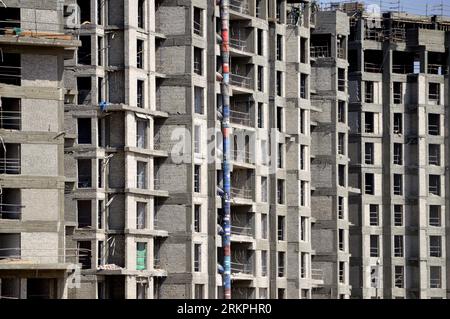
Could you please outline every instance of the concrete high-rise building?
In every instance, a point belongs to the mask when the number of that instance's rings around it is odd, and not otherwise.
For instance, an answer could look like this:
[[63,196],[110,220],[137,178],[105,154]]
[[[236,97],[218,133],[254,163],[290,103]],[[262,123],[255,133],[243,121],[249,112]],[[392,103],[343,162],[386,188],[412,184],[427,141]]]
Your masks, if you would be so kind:
[[427,17],[401,13],[387,13],[377,16],[372,13],[359,12],[350,18],[349,65],[349,90],[350,96],[349,119],[350,130],[349,149],[350,165],[349,184],[361,190],[361,194],[351,194],[349,203],[350,221],[354,226],[350,230],[351,276],[352,298],[444,298],[448,296],[448,239],[446,231],[448,225],[449,175],[446,169],[448,161],[448,118],[449,84],[448,80],[449,62],[449,32],[450,22],[439,17]]
[[[81,0],[29,1],[5,1],[0,10],[0,298],[177,298],[184,299],[223,298],[222,196],[223,188],[221,122],[222,118],[220,30],[220,10],[215,1],[136,0],[106,1]],[[229,0],[230,19],[231,223],[231,285],[233,298],[446,298],[449,238],[446,234],[449,176],[446,171],[448,126],[450,21],[437,17],[424,17],[395,13],[366,13],[362,4],[335,4],[326,10],[310,0]]]
[[0,298],[67,298],[69,285],[76,266],[70,263],[65,253],[64,219],[64,114],[63,103],[64,89],[63,82],[64,60],[73,55],[79,43],[70,35],[65,33],[63,21],[63,6],[58,6],[57,1],[23,1],[4,1],[0,10],[0,200]]
[[317,25],[311,36],[312,81],[313,93],[311,100],[313,107],[311,118],[312,152],[311,168],[312,180],[312,203],[314,223],[312,229],[313,247],[316,251],[316,255],[313,260],[313,266],[323,272],[324,285],[314,290],[314,298],[349,298],[351,293],[349,283],[349,223],[348,204],[349,192],[354,190],[350,189],[348,179],[349,156],[348,149],[349,128],[347,119],[348,103],[348,96],[347,75],[348,71],[347,52],[349,29],[349,20],[346,14],[340,11],[320,11],[317,15]]

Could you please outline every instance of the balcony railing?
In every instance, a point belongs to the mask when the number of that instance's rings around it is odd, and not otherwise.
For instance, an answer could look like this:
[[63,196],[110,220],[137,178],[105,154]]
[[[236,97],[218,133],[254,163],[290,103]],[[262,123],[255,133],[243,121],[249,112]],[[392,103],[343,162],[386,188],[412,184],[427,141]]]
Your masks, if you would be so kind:
[[232,123],[247,126],[252,126],[252,122],[251,120],[250,113],[248,112],[244,112],[238,111],[231,109],[230,112],[230,119]]
[[436,64],[428,64],[428,68],[427,69],[429,74],[444,75],[445,75],[448,73],[446,68],[444,65]]
[[379,251],[378,247],[370,247],[370,256],[373,257],[378,257],[379,255]]
[[3,108],[0,108],[0,129],[4,129],[19,130],[21,129],[21,112],[19,111],[4,111]]
[[21,211],[22,205],[16,204],[9,204],[4,203],[0,204],[0,219],[10,219],[17,220],[21,219]]
[[91,104],[92,102],[92,95],[91,90],[78,90],[78,105],[84,105]]
[[401,93],[394,93],[393,96],[394,100],[394,104],[402,104],[402,100],[403,94]]
[[430,247],[430,256],[433,257],[441,257],[442,253],[441,246],[433,245],[431,246]]
[[439,102],[440,100],[440,93],[429,93],[428,96],[429,101]]
[[251,263],[247,263],[231,262],[231,273],[234,274],[243,273],[241,274],[253,275],[253,266]]
[[381,73],[382,71],[382,65],[374,63],[366,62],[364,64],[364,68],[365,72],[377,73]]
[[235,37],[231,36],[229,42],[230,40],[230,47],[231,47],[238,50],[243,51],[247,51],[247,44],[246,40],[244,40],[238,37]]
[[21,165],[20,158],[3,158],[1,159],[0,160],[0,174],[20,174],[21,169]]
[[232,159],[237,162],[241,162],[249,164],[251,164],[251,153],[247,151],[241,150],[231,150]]
[[230,81],[231,85],[239,86],[245,88],[250,89],[251,87],[251,78],[246,76],[235,74],[232,73],[230,76]]
[[439,125],[435,124],[429,124],[428,127],[428,134],[431,135],[439,135],[440,133]]
[[231,228],[231,234],[244,236],[248,236],[253,237],[253,228],[250,226],[238,226],[232,225]]
[[193,21],[193,25],[194,33],[200,36],[202,36],[202,30],[201,23],[197,21]]
[[397,64],[392,66],[392,71],[393,73],[402,74],[407,74],[414,73],[414,68],[410,65],[399,65]]
[[235,198],[252,199],[252,190],[247,188],[238,188],[232,187],[231,190],[231,195],[234,199]]
[[345,59],[346,55],[345,52],[345,48],[341,47],[338,47],[337,50],[337,57],[341,59]]
[[237,0],[232,0],[229,2],[229,6],[230,10],[240,13],[248,15],[250,14],[249,5],[247,1]]
[[0,83],[4,83],[14,85],[19,85],[21,84],[21,80],[22,68],[19,66],[12,66],[0,65]]
[[437,289],[441,288],[441,279],[439,278],[430,278],[430,288],[439,288]]
[[338,90],[341,91],[346,91],[347,87],[347,80],[345,79],[338,79]]
[[310,53],[311,57],[316,58],[322,58],[331,57],[331,54],[328,46],[312,46],[310,49]]

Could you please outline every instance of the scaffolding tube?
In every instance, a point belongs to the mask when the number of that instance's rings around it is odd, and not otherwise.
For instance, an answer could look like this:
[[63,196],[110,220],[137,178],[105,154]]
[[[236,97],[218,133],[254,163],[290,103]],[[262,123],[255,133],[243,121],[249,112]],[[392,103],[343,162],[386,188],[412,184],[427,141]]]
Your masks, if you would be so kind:
[[224,299],[231,299],[231,211],[230,203],[231,199],[230,192],[231,187],[230,170],[230,135],[231,131],[230,120],[230,89],[229,40],[229,0],[216,0],[220,7],[221,31],[221,46],[222,68],[222,81],[221,85],[222,101],[222,110],[223,114],[222,119],[223,151],[223,213],[223,226],[224,232],[223,236],[224,264],[223,280],[224,294]]

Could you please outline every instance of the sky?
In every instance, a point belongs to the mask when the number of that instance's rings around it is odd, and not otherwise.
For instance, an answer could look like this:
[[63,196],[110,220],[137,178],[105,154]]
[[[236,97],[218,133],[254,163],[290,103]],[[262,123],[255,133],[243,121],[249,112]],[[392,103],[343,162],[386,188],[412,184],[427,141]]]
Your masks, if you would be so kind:
[[[363,0],[364,4],[374,4],[381,5],[382,11],[397,11],[400,2],[401,11],[409,12],[415,14],[420,14],[425,15],[427,12],[429,16],[430,15],[442,15],[450,17],[450,0]],[[326,4],[332,2],[352,2],[348,0],[344,1],[332,0],[318,0],[319,4],[320,3]],[[428,12],[427,11],[427,3],[428,5]]]

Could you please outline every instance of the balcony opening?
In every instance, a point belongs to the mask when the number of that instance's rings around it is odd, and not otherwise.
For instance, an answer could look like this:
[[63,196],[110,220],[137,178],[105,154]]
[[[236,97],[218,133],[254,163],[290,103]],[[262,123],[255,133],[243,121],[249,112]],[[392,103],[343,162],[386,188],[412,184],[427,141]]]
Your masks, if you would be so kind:
[[441,145],[439,144],[429,144],[428,147],[428,159],[429,165],[433,165],[440,166],[441,164]]
[[379,257],[379,246],[380,248],[379,241],[379,235],[370,235],[370,257]]
[[261,275],[262,277],[266,277],[268,273],[267,264],[268,266],[267,257],[267,252],[266,250],[262,250],[261,253]]
[[441,206],[439,205],[430,205],[429,208],[429,225],[432,226],[436,227],[440,227],[442,226],[441,219]]
[[240,51],[248,51],[247,44],[247,39],[249,34],[246,29],[245,25],[238,23],[233,23],[232,27],[230,29],[230,47]]
[[268,215],[266,214],[261,214],[261,238],[263,239],[267,239],[268,237]]
[[445,53],[433,52],[428,51],[428,63],[427,70],[428,74],[443,75],[449,74],[448,73],[448,68],[446,65],[446,55]]
[[365,103],[374,103],[374,82],[370,81],[365,81]]
[[278,61],[282,61],[283,59],[283,36],[278,34],[277,33],[276,43],[277,47],[276,48],[276,58]]
[[92,265],[92,254],[91,241],[78,241],[77,244],[78,255],[78,259],[77,262],[82,265],[82,269],[91,269]]
[[393,209],[394,211],[394,217],[393,215],[394,222],[394,226],[398,227],[402,227],[404,224],[404,206],[402,205],[394,205]]
[[350,49],[349,51],[348,49],[348,61],[349,65],[348,68],[348,72],[352,73],[355,72],[360,71],[358,64],[358,51],[354,49]]
[[284,277],[285,275],[285,252],[278,252],[278,277]]
[[261,201],[263,202],[267,202],[268,198],[268,188],[267,177],[263,176],[261,176]]
[[203,36],[203,20],[202,22],[203,11],[202,9],[195,7],[194,6],[193,15],[193,26],[194,34],[201,36]]
[[0,83],[19,86],[21,85],[22,70],[21,65],[21,55],[12,53],[3,53],[0,62]]
[[310,55],[314,58],[326,58],[331,57],[331,37],[328,35],[312,35],[311,40]]
[[145,10],[146,0],[138,0],[138,8],[137,14],[138,28],[144,29],[145,27]]
[[143,202],[136,202],[136,229],[146,229],[147,227],[147,203]]
[[398,143],[394,143],[393,148],[393,163],[396,165],[403,165],[403,144]]
[[441,266],[430,266],[429,268],[430,274],[429,276],[430,280],[429,284],[430,288],[434,289],[438,289],[442,288],[442,270]]
[[0,108],[0,129],[17,130],[21,130],[21,99],[15,98],[5,98],[1,97]]
[[403,195],[403,175],[399,174],[394,174],[393,177],[393,189],[394,195],[399,195],[399,196]]
[[339,186],[344,187],[346,187],[346,166],[344,165],[338,165],[338,182]]
[[22,213],[21,196],[21,190],[19,189],[2,188],[2,192],[0,194],[0,219],[22,220],[21,211]]
[[337,37],[337,58],[342,59],[346,59],[346,49],[347,41],[345,36],[339,35]]
[[143,149],[147,148],[147,142],[148,120],[140,119],[136,119],[136,147],[139,148],[143,148]]
[[77,98],[77,104],[80,105],[84,105],[91,104],[92,100],[92,85],[91,78],[89,77],[78,77],[77,80],[77,89],[78,93]]
[[88,228],[92,227],[92,205],[91,200],[78,200],[77,203],[77,227],[80,228]]
[[407,74],[420,73],[421,71],[420,61],[415,53],[398,51],[393,51],[393,58],[392,73],[401,74]]
[[194,205],[194,218],[193,216],[194,222],[194,232],[198,232],[197,233],[201,232],[201,205]]
[[0,9],[0,35],[9,34],[14,34],[14,29],[16,28],[20,28],[21,26],[21,13],[20,15],[21,10],[20,8],[4,7],[2,6]]
[[308,271],[307,267],[308,259],[307,261],[308,256],[306,253],[302,252],[300,254],[300,277],[303,278],[307,278]]
[[440,196],[441,194],[441,176],[439,175],[429,175],[429,193],[433,195]]
[[394,235],[394,257],[403,257],[404,255],[404,236],[400,235]]
[[300,170],[306,170],[307,158],[307,146],[305,145],[301,145],[300,148]]
[[0,145],[0,174],[11,174],[16,175],[21,174],[21,144],[3,143],[3,141]]
[[341,283],[345,283],[345,262],[339,262],[339,270],[338,268],[339,276],[339,282]]
[[194,165],[194,192],[196,193],[200,193],[201,189],[200,184],[201,186],[201,166],[199,165]]
[[136,245],[136,270],[145,270],[148,268],[147,265],[147,243],[145,242],[137,242]]
[[201,245],[199,244],[194,244],[194,272],[199,272],[202,270],[201,267]]
[[201,154],[201,126],[199,125],[194,125],[194,153],[197,154]]
[[345,124],[346,122],[346,102],[344,101],[338,101],[338,115],[337,113],[338,122],[341,123]]
[[92,143],[91,136],[91,130],[92,132],[91,125],[91,118],[78,118],[77,120],[78,140],[78,144],[90,144]]
[[105,53],[104,51],[108,48],[105,48],[104,43],[104,38],[99,36],[97,39],[97,65],[99,66],[103,66],[104,64],[104,57]]
[[137,68],[142,69],[144,68],[144,41],[139,39],[137,39],[136,46],[136,64]]
[[203,59],[202,54],[203,56],[203,50],[199,48],[195,47],[194,48],[194,73],[198,74],[199,75],[203,75]]
[[429,236],[429,253],[430,257],[442,257],[442,237],[440,236]]
[[9,299],[11,300],[16,299],[20,299],[21,282],[20,278],[6,278],[4,277],[0,279],[0,299]]
[[242,62],[240,63],[235,60],[239,60],[237,58],[235,59],[230,62],[231,67],[230,84],[236,86],[247,89],[252,89],[253,87],[252,83],[252,79],[250,76],[252,69],[252,65],[248,64]]
[[78,188],[91,188],[92,186],[92,163],[91,159],[78,159],[77,163],[78,165]]
[[338,68],[338,90],[342,92],[345,92],[347,87],[346,70],[342,68]]
[[436,105],[440,105],[440,84],[438,83],[429,83],[428,86],[429,86],[428,97],[429,102]]
[[20,259],[21,257],[21,234],[5,233],[7,234],[0,234],[0,260],[5,259]]
[[99,106],[104,100],[103,91],[104,83],[104,79],[100,77],[98,77],[97,82],[97,99]]
[[264,41],[263,34],[263,30],[261,29],[257,29],[257,55],[262,56],[263,54]]
[[365,143],[365,164],[369,165],[373,165],[374,163],[374,143]]
[[264,128],[264,104],[262,103],[258,103],[257,117],[258,123],[258,128]]
[[233,98],[232,99],[230,111],[230,121],[233,123],[246,126],[253,126],[253,122],[252,118],[253,102],[248,100],[237,100]]
[[342,229],[338,229],[338,246],[340,251],[344,251],[345,249],[344,234],[344,230]]
[[308,81],[308,75],[306,74],[301,74],[300,79],[300,97],[303,99],[307,99]]
[[373,173],[365,173],[365,194],[372,195],[374,195],[375,191],[374,192],[375,184],[375,178]]
[[395,288],[404,288],[404,266],[396,266],[398,265],[394,266],[394,282]]
[[341,220],[345,218],[345,201],[344,197],[340,196],[338,196],[338,219],[342,219]]
[[374,204],[370,204],[369,207],[369,225],[372,226],[379,226],[379,205]]
[[277,237],[279,241],[284,241],[285,239],[285,217],[283,216],[278,216],[277,227],[278,225],[277,233],[278,237]]
[[285,181],[281,179],[278,179],[277,182],[277,203],[281,205],[285,204]]
[[80,65],[91,65],[93,64],[91,60],[92,60],[91,47],[91,36],[87,36],[83,35],[85,36],[80,36],[79,38],[81,42],[81,47],[78,48],[77,55],[77,63]]
[[91,14],[90,1],[81,0],[77,0],[77,4],[79,8],[80,12],[80,23],[83,24],[84,22],[88,22],[91,23]]
[[345,133],[338,133],[338,154],[344,156],[346,154],[345,141]]
[[401,82],[393,82],[393,100],[394,104],[403,104],[403,83]]
[[282,168],[284,167],[284,144],[280,143],[278,143],[278,163],[277,168],[281,169]]
[[403,134],[403,117],[402,113],[394,113],[393,118],[393,133],[396,134]]
[[376,73],[382,73],[383,71],[383,64],[384,62],[383,51],[379,50],[364,50],[364,70],[365,72]]
[[441,131],[440,118],[440,114],[433,114],[429,113],[428,116],[428,134],[430,135],[437,136],[441,134],[440,131]]
[[305,64],[309,62],[307,57],[308,57],[307,53],[308,45],[308,39],[306,38],[301,37],[300,40],[300,63],[301,63]]
[[257,87],[258,91],[264,92],[264,70],[263,66],[258,66],[257,69],[258,74],[257,83]]
[[283,94],[283,73],[281,71],[277,71],[276,74],[276,91],[278,96],[282,96]]
[[307,235],[307,221],[308,221],[307,217],[301,216],[300,219],[300,241],[307,241],[308,236]]
[[365,133],[375,133],[375,114],[372,112],[365,112]]
[[307,182],[305,181],[300,181],[300,206],[305,207],[307,203],[307,193],[306,195],[307,189]]
[[137,169],[136,182],[137,180],[136,187],[139,189],[148,189],[147,178],[147,162],[137,161]]
[[142,80],[137,80],[137,107],[142,108],[144,108],[145,103],[144,96],[145,92],[144,85],[145,82]]
[[194,87],[194,104],[195,113],[198,114],[203,114],[204,112],[204,89],[196,86],[197,87]]

